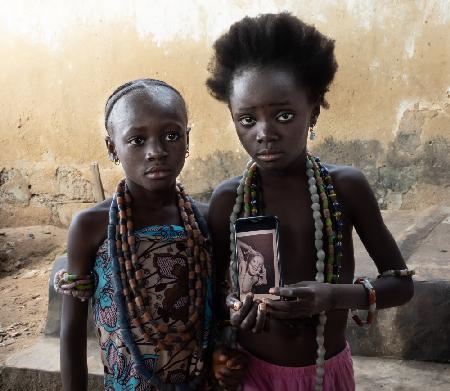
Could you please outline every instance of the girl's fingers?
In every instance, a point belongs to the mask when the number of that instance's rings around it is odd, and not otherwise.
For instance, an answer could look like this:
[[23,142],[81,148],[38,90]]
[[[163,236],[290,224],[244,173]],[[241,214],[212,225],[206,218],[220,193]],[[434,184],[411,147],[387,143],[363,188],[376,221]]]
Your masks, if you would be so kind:
[[230,320],[231,324],[236,327],[239,326],[244,319],[248,314],[251,309],[253,302],[253,294],[249,293],[245,298],[242,306],[239,311],[238,311],[231,315]]
[[239,367],[243,368],[247,366],[248,360],[248,356],[240,352],[234,352],[232,357],[226,361],[226,367],[232,369],[240,369],[237,367]]
[[256,321],[258,303],[254,302],[256,303],[252,303],[252,306],[246,317],[243,319],[240,325],[240,329],[243,330],[249,330],[253,328]]
[[229,294],[226,299],[226,303],[227,307],[234,310],[234,311],[238,311],[242,307],[243,303],[233,294]]
[[266,320],[267,306],[265,302],[262,302],[258,304],[257,312],[256,323],[253,329],[252,330],[253,333],[261,333],[264,328],[265,322]]
[[308,296],[311,290],[307,287],[293,287],[289,286],[291,287],[276,287],[270,288],[269,293],[280,296],[289,297],[296,297],[298,298],[304,296]]

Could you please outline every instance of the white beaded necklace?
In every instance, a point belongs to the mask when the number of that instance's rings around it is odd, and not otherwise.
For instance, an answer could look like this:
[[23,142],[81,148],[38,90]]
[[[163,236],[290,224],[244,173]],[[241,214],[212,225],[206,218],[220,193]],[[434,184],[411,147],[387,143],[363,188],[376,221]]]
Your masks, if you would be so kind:
[[[315,229],[315,246],[317,253],[316,268],[317,272],[315,278],[317,282],[324,282],[324,272],[325,266],[324,261],[325,257],[325,253],[323,249],[323,228],[324,224],[320,206],[320,198],[317,190],[316,181],[314,177],[313,164],[307,156],[306,163],[306,174],[308,178],[309,190],[310,191]],[[244,185],[249,169],[255,161],[251,160],[247,165],[237,189],[236,201],[230,216],[230,248],[231,252],[230,273],[233,291],[238,292],[238,277],[236,272],[237,260],[236,258],[235,223],[240,213],[244,199]],[[316,330],[317,356],[316,363],[316,374],[315,391],[321,391],[323,388],[324,364],[325,360],[324,331],[327,318],[325,311],[322,311],[319,315],[319,321]]]

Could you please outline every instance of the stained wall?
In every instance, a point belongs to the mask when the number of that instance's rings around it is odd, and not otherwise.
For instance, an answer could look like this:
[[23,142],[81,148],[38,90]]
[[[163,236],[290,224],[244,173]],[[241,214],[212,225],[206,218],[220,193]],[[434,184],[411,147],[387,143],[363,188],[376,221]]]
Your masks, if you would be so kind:
[[108,161],[104,145],[103,110],[105,100],[114,88],[126,81],[142,77],[152,77],[165,80],[179,89],[188,101],[191,133],[191,153],[181,178],[192,194],[206,200],[212,189],[223,179],[241,172],[246,160],[234,131],[227,108],[210,97],[204,85],[213,42],[229,25],[245,16],[268,12],[290,11],[336,40],[336,53],[339,69],[328,97],[330,109],[322,112],[317,125],[318,137],[309,147],[326,161],[355,165],[363,170],[373,187],[381,207],[392,209],[420,209],[439,203],[450,205],[450,52],[447,41],[450,34],[450,4],[447,0],[412,1],[408,0],[388,1],[381,0],[247,1],[170,0],[164,1],[46,1],[40,2],[25,1],[19,2],[0,1],[0,227],[39,224],[67,225],[74,212],[94,203],[90,163],[98,162],[107,195],[112,193],[115,184],[121,176],[121,170]]

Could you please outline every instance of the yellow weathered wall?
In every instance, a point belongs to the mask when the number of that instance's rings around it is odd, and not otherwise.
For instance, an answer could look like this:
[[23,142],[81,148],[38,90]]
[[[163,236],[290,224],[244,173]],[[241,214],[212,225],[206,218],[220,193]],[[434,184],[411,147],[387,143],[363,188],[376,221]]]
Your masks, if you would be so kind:
[[448,44],[450,33],[450,3],[446,0],[413,1],[409,0],[389,1],[364,0],[256,1],[161,0],[157,1],[35,1],[19,2],[0,1],[0,146],[0,226],[16,226],[40,223],[68,224],[74,211],[94,202],[89,165],[98,160],[106,192],[110,195],[121,172],[107,158],[103,140],[103,107],[108,94],[122,82],[141,77],[153,77],[167,81],[179,89],[188,101],[191,129],[191,154],[181,178],[193,194],[206,195],[220,180],[240,172],[246,158],[235,135],[226,107],[209,97],[204,85],[212,43],[232,23],[247,15],[288,10],[335,39],[339,69],[328,98],[330,109],[322,112],[318,125],[318,137],[311,148],[328,160],[360,166],[374,186],[381,206],[391,208],[421,208],[434,203],[450,203],[450,166],[449,161],[450,127],[450,52]]

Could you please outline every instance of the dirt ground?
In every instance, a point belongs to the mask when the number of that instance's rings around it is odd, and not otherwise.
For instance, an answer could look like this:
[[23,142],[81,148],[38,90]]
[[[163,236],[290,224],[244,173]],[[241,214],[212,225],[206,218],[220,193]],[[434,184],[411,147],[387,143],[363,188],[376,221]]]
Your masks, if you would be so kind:
[[65,250],[66,230],[50,226],[35,226],[10,229],[0,229],[0,261],[2,268],[0,279],[0,365],[5,362],[6,357],[15,352],[31,345],[44,329],[47,314],[48,294],[48,282],[54,260],[56,256]]

